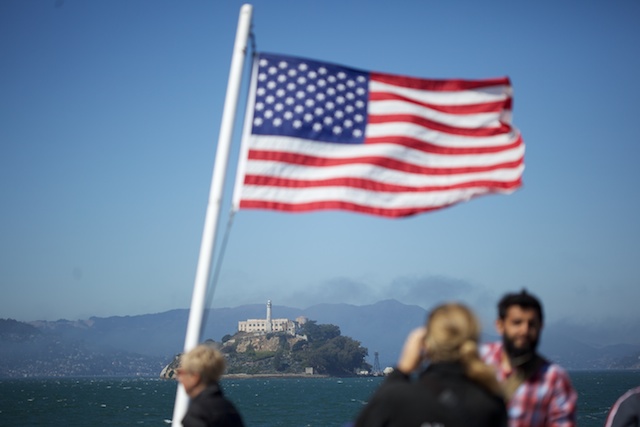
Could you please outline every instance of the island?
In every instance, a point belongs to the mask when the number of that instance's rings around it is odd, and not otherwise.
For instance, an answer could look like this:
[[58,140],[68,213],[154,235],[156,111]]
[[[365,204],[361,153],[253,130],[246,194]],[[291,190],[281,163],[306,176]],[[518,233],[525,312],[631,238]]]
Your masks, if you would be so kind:
[[[227,367],[225,375],[230,376],[329,376],[344,377],[371,374],[371,365],[364,360],[368,355],[368,349],[362,346],[360,342],[349,337],[342,335],[339,326],[328,324],[319,324],[315,321],[302,317],[293,320],[272,318],[272,303],[268,300],[266,319],[249,319],[238,322],[238,330],[232,335],[225,335],[220,342],[209,339],[203,343],[213,346],[221,351],[225,356]],[[175,378],[176,370],[179,366],[181,354],[177,354],[169,364],[162,369],[159,377],[169,379]]]

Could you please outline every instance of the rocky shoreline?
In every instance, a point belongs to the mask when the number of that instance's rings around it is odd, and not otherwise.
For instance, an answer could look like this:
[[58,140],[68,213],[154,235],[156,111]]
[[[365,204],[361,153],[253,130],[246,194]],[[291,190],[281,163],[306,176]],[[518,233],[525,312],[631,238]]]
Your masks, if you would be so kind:
[[[264,373],[266,374],[247,374],[237,373],[235,374],[224,374],[221,379],[223,380],[244,379],[271,378],[330,378],[333,376],[321,374],[290,373],[275,374]],[[172,379],[176,380],[175,376],[172,378],[166,377],[160,377],[166,379]]]
[[291,373],[273,374],[266,373],[264,374],[226,374],[222,376],[222,379],[232,379],[265,378],[330,378],[330,375],[316,374],[295,373]]

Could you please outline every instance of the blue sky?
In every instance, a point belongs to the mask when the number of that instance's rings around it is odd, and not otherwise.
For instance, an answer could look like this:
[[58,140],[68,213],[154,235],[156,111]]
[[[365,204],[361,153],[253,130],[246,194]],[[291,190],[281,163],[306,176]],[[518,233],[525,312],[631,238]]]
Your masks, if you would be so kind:
[[[457,299],[470,303],[485,320],[493,317],[495,302],[503,292],[525,287],[543,298],[549,321],[592,326],[618,340],[613,331],[640,326],[638,187],[640,183],[638,118],[640,94],[640,4],[636,1],[537,2],[415,1],[344,1],[302,2],[263,0],[254,2],[253,21],[258,50],[308,57],[375,71],[435,78],[484,78],[508,75],[514,86],[514,124],[521,130],[527,147],[524,187],[510,196],[487,196],[434,213],[398,220],[341,212],[294,214],[242,210],[235,219],[213,303],[218,308],[266,302],[303,308],[320,302],[343,302],[360,305],[391,298],[429,308],[439,301]],[[5,0],[0,3],[0,120],[0,287],[0,318],[31,320],[84,319],[91,316],[136,315],[189,307],[239,11],[243,2],[143,0],[82,1],[78,0]],[[244,82],[221,221],[226,221],[237,156],[246,86]]]

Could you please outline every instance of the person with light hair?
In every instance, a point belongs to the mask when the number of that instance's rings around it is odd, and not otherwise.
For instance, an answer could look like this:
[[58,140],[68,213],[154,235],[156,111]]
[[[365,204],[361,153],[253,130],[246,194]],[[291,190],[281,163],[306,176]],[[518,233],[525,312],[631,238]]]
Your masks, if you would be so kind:
[[[505,427],[507,423],[506,405],[494,370],[479,359],[478,348],[481,328],[478,320],[470,309],[459,303],[448,303],[436,307],[429,315],[425,326],[413,330],[407,337],[396,368],[385,380],[356,419],[354,427],[380,427],[384,426],[407,427],[435,426],[440,427]],[[426,362],[427,367],[422,372],[418,372]]]
[[182,421],[183,427],[244,427],[242,418],[233,403],[225,397],[219,385],[219,381],[225,369],[225,361],[222,353],[210,346],[204,345],[199,345],[181,356],[180,366],[177,370],[178,378],[191,400],[187,411]]

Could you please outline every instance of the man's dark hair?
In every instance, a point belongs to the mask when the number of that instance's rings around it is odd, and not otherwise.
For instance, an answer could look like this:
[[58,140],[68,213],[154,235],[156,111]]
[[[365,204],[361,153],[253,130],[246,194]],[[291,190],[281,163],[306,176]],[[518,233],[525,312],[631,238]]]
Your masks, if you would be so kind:
[[507,312],[510,307],[515,305],[525,309],[535,309],[541,322],[543,322],[543,312],[542,305],[537,297],[527,292],[524,288],[520,293],[510,293],[505,295],[498,303],[498,314],[500,319],[504,320]]

